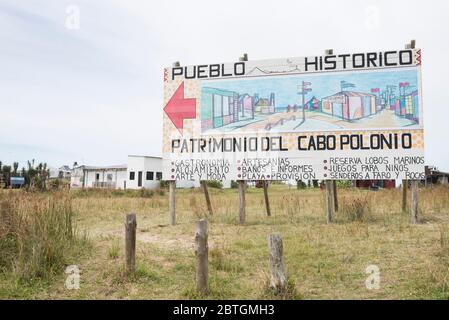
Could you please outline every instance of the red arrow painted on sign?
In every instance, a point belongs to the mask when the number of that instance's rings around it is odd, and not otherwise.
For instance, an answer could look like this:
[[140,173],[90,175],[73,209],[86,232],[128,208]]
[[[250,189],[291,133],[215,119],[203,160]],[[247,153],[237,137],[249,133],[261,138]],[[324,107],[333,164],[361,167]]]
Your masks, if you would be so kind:
[[184,98],[184,82],[182,82],[173,95],[164,108],[165,112],[170,119],[174,125],[179,131],[182,135],[183,127],[183,123],[184,119],[196,119],[196,98]]

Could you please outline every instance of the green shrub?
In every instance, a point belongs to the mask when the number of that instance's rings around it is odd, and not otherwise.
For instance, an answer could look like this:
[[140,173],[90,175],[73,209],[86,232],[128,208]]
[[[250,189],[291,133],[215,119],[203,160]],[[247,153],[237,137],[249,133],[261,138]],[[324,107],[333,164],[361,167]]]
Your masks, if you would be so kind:
[[211,180],[206,182],[209,187],[213,188],[222,189],[223,187],[223,185],[221,181],[215,180]]
[[167,188],[169,187],[169,183],[170,181],[165,180],[161,180],[160,183],[160,188],[168,189]]
[[338,180],[337,183],[337,187],[342,188],[350,188],[354,185],[353,184],[352,180]]
[[307,186],[307,184],[301,180],[297,180],[297,189],[305,189]]

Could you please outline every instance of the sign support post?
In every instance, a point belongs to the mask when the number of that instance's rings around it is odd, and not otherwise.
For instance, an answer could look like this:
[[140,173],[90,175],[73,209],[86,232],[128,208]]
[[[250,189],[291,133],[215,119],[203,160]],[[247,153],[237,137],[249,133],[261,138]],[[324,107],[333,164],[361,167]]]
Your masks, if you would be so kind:
[[[239,221],[241,225],[245,224],[246,220],[246,181],[244,180],[240,180],[238,181],[239,187]],[[242,57],[239,58],[239,61],[243,62],[244,61],[248,61],[248,57],[247,53],[244,53]]]
[[202,187],[204,193],[207,206],[209,214],[210,215],[212,216],[213,215],[213,211],[211,202],[210,197],[208,190],[207,181],[202,180],[200,183]]
[[412,224],[414,224],[418,223],[418,180],[412,180],[411,183],[411,220]]
[[408,181],[405,179],[403,179],[402,182],[402,211],[405,212],[406,212],[407,202],[407,195]]
[[334,205],[334,209],[336,212],[340,209],[338,209],[338,204],[337,187],[337,181],[335,180],[331,181],[333,182],[333,189]]
[[265,199],[266,210],[267,216],[271,216],[271,210],[269,201],[268,192],[268,188],[269,182],[265,180],[263,182],[264,200]]
[[[338,203],[337,186],[337,181],[335,180],[332,181],[333,195],[334,211],[338,211]],[[331,55],[335,54],[334,53],[333,49],[326,49],[324,54],[327,56]],[[332,221],[332,216],[331,219]],[[329,223],[329,220],[328,221]]]
[[246,201],[245,197],[246,189],[246,181],[242,180],[240,180],[238,181],[239,189],[239,222],[241,225],[245,224],[246,220]]
[[327,223],[332,223],[335,209],[333,190],[334,192],[333,185],[333,181],[331,180],[327,180],[325,181],[325,185],[326,193],[325,191],[326,199],[326,211]]
[[[175,194],[176,190],[176,180],[173,180],[169,181],[169,204],[170,222],[172,226],[176,226],[176,210],[175,206],[176,202]],[[180,67],[180,63],[181,62],[177,61],[172,64],[173,67]]]
[[170,181],[169,182],[169,209],[171,220],[171,224],[172,226],[176,225],[176,220],[175,201],[176,203],[175,199],[176,181],[174,180]]

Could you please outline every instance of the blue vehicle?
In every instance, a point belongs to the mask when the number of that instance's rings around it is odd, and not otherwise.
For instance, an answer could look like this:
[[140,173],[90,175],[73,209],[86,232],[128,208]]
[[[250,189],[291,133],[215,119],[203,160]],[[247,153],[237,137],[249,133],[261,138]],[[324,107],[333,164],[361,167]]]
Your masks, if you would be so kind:
[[13,188],[20,188],[24,186],[25,184],[25,178],[23,177],[10,177],[10,186]]

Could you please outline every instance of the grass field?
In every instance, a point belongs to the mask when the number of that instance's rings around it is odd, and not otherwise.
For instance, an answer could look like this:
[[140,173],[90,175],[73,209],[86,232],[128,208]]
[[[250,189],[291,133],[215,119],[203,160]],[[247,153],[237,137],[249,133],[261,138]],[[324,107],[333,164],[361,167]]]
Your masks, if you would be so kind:
[[[78,239],[64,258],[64,265],[77,264],[81,271],[80,290],[67,290],[64,285],[66,276],[62,267],[54,269],[49,275],[32,277],[31,281],[21,281],[15,268],[2,267],[0,274],[0,299],[194,299],[199,298],[222,299],[269,299],[273,298],[310,299],[449,299],[449,187],[420,188],[420,223],[414,226],[409,223],[409,214],[401,212],[401,190],[383,190],[376,192],[353,189],[339,189],[339,210],[332,225],[326,223],[323,191],[316,189],[295,190],[283,185],[271,185],[269,190],[272,210],[271,218],[265,215],[262,189],[249,188],[247,194],[247,225],[238,225],[238,192],[232,189],[226,190],[210,189],[215,214],[209,218],[209,267],[210,295],[201,298],[195,291],[195,266],[194,243],[195,222],[206,214],[204,196],[200,190],[177,190],[177,226],[168,225],[168,193],[156,192],[121,193],[92,191],[88,192],[72,191],[69,196]],[[267,235],[274,232],[280,233],[283,237],[286,269],[291,289],[286,296],[276,297],[267,289],[268,271]],[[137,269],[133,277],[124,273],[124,215],[129,212],[137,213]],[[365,267],[375,264],[380,268],[380,289],[367,290]],[[43,203],[56,195],[50,194],[34,195]],[[5,200],[12,196],[10,191],[3,191],[1,197]]]

